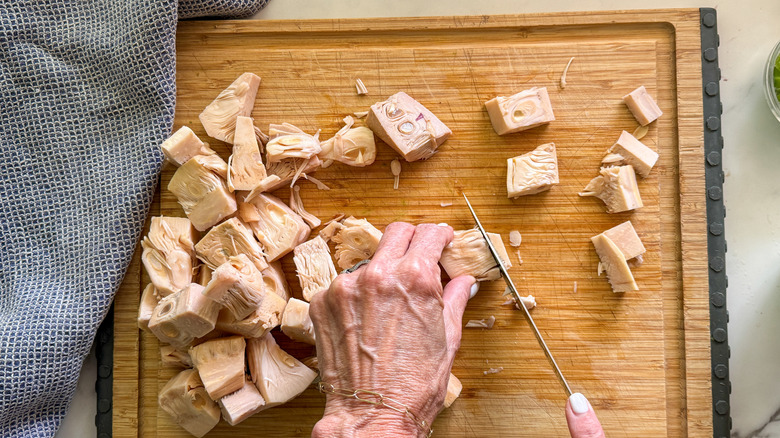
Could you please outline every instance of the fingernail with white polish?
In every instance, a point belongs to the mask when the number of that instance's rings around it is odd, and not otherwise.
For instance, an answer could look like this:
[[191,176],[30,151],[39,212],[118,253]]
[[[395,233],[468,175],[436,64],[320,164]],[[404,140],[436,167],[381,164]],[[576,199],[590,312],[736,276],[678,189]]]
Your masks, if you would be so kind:
[[590,408],[589,402],[583,394],[579,393],[573,393],[569,399],[573,412],[578,415],[584,414],[588,412]]
[[480,283],[476,282],[471,286],[470,292],[470,296],[469,299],[473,298],[477,293],[479,290],[479,284]]

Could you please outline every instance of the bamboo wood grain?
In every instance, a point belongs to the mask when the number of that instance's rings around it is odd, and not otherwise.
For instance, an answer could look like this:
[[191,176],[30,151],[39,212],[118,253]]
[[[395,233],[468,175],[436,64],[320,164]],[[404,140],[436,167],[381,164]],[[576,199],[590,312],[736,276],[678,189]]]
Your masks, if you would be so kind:
[[[394,192],[389,164],[396,154],[379,141],[377,162],[362,170],[336,164],[315,174],[332,189],[322,192],[304,181],[301,192],[307,209],[324,220],[339,212],[367,218],[380,228],[393,221],[446,222],[457,228],[471,227],[470,216],[459,198],[466,191],[487,230],[507,235],[516,228],[524,239],[518,253],[510,248],[516,285],[539,299],[535,319],[574,390],[587,394],[610,436],[711,436],[709,327],[698,9],[498,16],[292,21],[218,21],[181,23],[178,34],[178,98],[175,126],[188,125],[226,158],[229,147],[206,136],[196,116],[238,74],[251,70],[263,78],[252,116],[258,126],[287,121],[326,139],[339,129],[341,118],[401,90],[417,98],[453,130],[453,136],[430,161],[403,164],[400,188]],[[453,371],[465,385],[461,398],[433,424],[437,436],[565,436],[564,395],[521,314],[501,306],[502,284],[486,284],[468,306],[464,320],[497,316],[493,330],[466,329]],[[121,437],[188,436],[157,408],[157,392],[177,370],[161,367],[157,340],[134,327],[139,292],[149,279],[141,272],[137,257],[117,297],[114,402],[114,434]],[[624,129],[631,132],[637,125],[620,98],[639,85],[645,85],[665,112],[642,141],[659,151],[661,159],[650,177],[639,182],[645,207],[633,213],[607,215],[600,201],[576,195],[597,172],[602,155]],[[597,258],[588,238],[629,218],[633,222],[648,249],[643,266],[634,270],[640,292],[612,295],[605,279],[596,275]],[[548,86],[556,118],[549,126],[501,137],[495,136],[482,103],[497,95],[508,95],[532,86]],[[322,413],[324,398],[311,388],[290,404],[265,411],[234,428],[222,423],[207,436],[306,436]],[[505,194],[506,160],[551,140],[557,144],[561,183],[549,192],[509,201]],[[151,214],[183,215],[170,193],[162,189]],[[289,256],[282,261],[292,288],[300,293]],[[356,96],[353,83],[358,76],[368,86],[369,96]],[[569,57],[575,56],[563,90],[557,84]],[[285,344],[298,357],[311,354],[311,349]],[[164,168],[161,187],[166,187],[174,168]],[[483,375],[489,367],[504,367],[502,373]],[[287,189],[276,193],[287,201]]]

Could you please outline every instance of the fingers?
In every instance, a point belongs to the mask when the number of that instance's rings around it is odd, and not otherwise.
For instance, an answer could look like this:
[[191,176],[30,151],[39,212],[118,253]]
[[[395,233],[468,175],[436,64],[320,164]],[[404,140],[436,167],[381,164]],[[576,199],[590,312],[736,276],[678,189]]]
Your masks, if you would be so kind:
[[437,225],[428,223],[419,225],[415,228],[413,236],[406,254],[406,256],[423,258],[433,262],[433,264],[437,263],[441,257],[442,249],[452,241],[453,235],[453,231],[451,227],[446,225]]
[[457,277],[449,282],[444,289],[443,295],[444,307],[444,317],[445,331],[450,359],[452,360],[460,345],[461,334],[462,330],[462,317],[473,285],[476,284],[475,279],[471,276],[465,275]]
[[406,253],[415,231],[415,226],[404,222],[395,222],[388,225],[385,229],[374,256],[371,260],[394,259],[400,258]]
[[573,438],[605,438],[605,435],[598,419],[588,400],[581,393],[574,393],[567,402],[566,407],[566,417],[570,433]]

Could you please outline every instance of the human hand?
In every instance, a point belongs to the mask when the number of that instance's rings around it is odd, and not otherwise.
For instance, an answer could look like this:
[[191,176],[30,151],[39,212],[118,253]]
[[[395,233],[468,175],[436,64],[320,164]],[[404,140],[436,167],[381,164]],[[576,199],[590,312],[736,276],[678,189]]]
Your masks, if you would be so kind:
[[[447,383],[454,356],[460,345],[462,317],[474,280],[470,275],[452,279],[443,289],[438,262],[443,249],[453,238],[452,227],[430,224],[414,225],[398,222],[387,226],[373,259],[353,273],[339,275],[327,291],[319,292],[311,301],[310,312],[316,335],[317,351],[322,381],[336,388],[352,390],[358,389],[376,392],[403,404],[416,416],[430,425],[443,406]],[[385,407],[376,406],[343,396],[328,394],[324,415],[314,428],[312,437],[381,436],[419,436],[423,431],[409,417]]]
[[566,406],[566,417],[570,433],[573,438],[605,438],[605,434],[595,413],[587,399],[581,393],[574,393],[568,400]]

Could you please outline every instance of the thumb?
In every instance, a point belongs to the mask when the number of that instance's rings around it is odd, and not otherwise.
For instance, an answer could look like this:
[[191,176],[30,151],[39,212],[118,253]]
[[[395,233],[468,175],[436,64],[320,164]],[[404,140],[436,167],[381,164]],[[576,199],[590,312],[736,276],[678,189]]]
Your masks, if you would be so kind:
[[473,276],[463,275],[455,278],[448,283],[443,290],[444,311],[444,318],[445,330],[450,358],[452,360],[460,345],[462,326],[462,318],[465,308],[470,296],[472,287],[477,284]]
[[566,406],[566,417],[570,433],[572,438],[605,438],[605,434],[595,413],[585,396],[579,393],[574,393],[568,400]]

